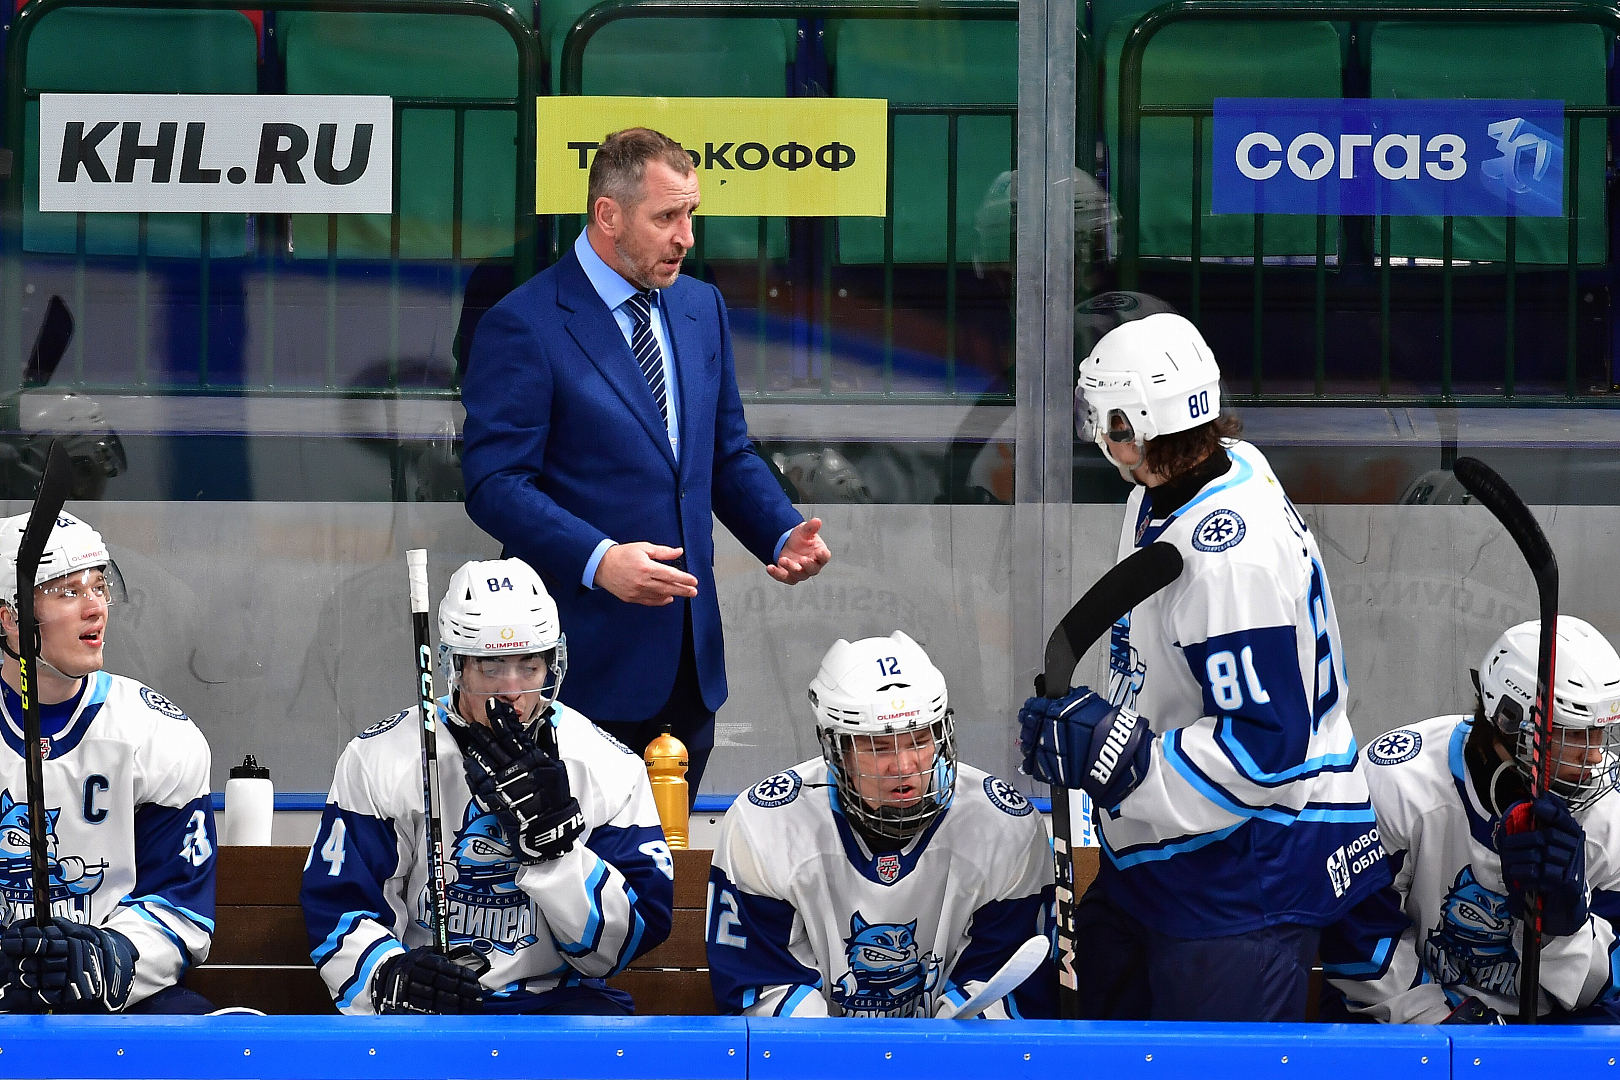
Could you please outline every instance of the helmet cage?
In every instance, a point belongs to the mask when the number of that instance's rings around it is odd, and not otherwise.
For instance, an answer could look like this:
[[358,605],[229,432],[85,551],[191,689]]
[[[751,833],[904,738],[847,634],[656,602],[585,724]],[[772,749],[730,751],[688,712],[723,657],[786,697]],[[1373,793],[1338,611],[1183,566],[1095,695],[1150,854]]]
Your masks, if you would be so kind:
[[[894,725],[888,730],[824,723],[818,726],[818,738],[835,787],[838,805],[844,815],[868,835],[906,842],[927,828],[952,803],[958,766],[952,710],[947,708],[941,717],[930,724]],[[885,785],[910,778],[916,794],[899,803],[881,801],[875,806],[860,792],[864,784]],[[918,771],[908,773],[886,771],[883,766],[909,750],[919,762]],[[919,761],[927,753],[926,765]]]
[[[1563,798],[1572,810],[1586,808],[1620,784],[1620,722],[1576,726],[1554,722],[1551,726],[1547,755],[1549,790]],[[1535,710],[1526,710],[1511,696],[1503,694],[1490,721],[1512,748],[1516,768],[1530,784],[1535,782],[1533,764],[1537,759],[1535,748],[1537,729],[1531,718]],[[1560,696],[1558,702],[1559,709],[1570,704]],[[1593,749],[1599,752],[1595,761],[1591,759]],[[1576,775],[1561,775],[1577,769]]]

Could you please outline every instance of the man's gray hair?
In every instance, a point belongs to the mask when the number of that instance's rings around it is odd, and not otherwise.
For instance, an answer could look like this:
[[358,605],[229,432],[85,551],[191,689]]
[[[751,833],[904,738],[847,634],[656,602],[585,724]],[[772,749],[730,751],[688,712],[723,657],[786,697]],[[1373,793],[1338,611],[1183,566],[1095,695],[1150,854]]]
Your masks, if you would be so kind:
[[593,215],[598,198],[611,197],[621,208],[628,210],[640,202],[646,167],[649,162],[660,161],[682,176],[690,175],[694,168],[692,158],[680,144],[662,133],[648,128],[630,128],[608,134],[597,150],[589,170],[587,215]]

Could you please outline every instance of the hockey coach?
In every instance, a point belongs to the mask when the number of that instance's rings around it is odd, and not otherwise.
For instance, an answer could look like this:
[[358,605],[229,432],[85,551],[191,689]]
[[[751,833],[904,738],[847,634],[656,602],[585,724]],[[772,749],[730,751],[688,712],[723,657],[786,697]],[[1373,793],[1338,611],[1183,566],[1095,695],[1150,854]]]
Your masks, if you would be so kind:
[[561,260],[506,296],[479,322],[463,390],[466,418],[463,464],[468,512],[473,521],[541,573],[569,629],[571,674],[565,700],[638,751],[667,725],[688,746],[693,794],[713,746],[714,715],[727,696],[721,623],[713,573],[712,519],[716,515],[777,580],[791,585],[818,573],[830,558],[817,518],[804,522],[751,445],[737,385],[726,308],[716,288],[679,273],[693,242],[692,217],[700,201],[698,176],[681,145],[651,129],[633,128],[608,135],[596,152],[588,177],[588,226]]

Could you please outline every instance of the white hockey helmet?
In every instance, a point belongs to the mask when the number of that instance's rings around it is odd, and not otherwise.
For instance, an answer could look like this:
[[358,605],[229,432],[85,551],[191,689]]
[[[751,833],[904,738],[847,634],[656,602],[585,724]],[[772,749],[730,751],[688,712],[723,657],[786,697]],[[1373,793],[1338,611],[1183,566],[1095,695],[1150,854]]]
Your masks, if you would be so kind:
[[[1620,746],[1620,656],[1608,640],[1587,622],[1573,616],[1559,615],[1555,645],[1550,787],[1573,807],[1586,806],[1616,786]],[[1537,683],[1540,621],[1533,620],[1508,628],[1489,650],[1479,668],[1478,681],[1484,716],[1510,741],[1521,770],[1528,775],[1533,759],[1534,730],[1529,720]]]
[[523,659],[541,658],[545,664],[531,664],[534,686],[523,685],[520,692],[540,694],[537,714],[556,700],[567,666],[566,639],[561,630],[557,607],[537,573],[524,560],[512,559],[467,562],[454,573],[438,610],[440,672],[453,689],[462,689],[461,674],[468,663],[477,663],[492,678],[515,670],[513,665]]
[[[103,568],[109,602],[123,602],[126,596],[121,576],[99,532],[82,520],[65,510],[60,512],[48,536],[35,577],[35,585],[41,586],[53,583],[58,579]],[[18,593],[17,560],[29,515],[23,514],[0,520],[0,603],[15,607]]]
[[905,841],[926,827],[951,803],[957,770],[954,728],[944,677],[917,643],[900,630],[887,637],[835,641],[809,686],[809,699],[816,718],[818,735],[844,814],[869,834]]
[[1113,458],[1109,443],[1134,442],[1139,449],[1149,440],[1213,421],[1220,415],[1220,370],[1212,352],[1194,324],[1174,312],[1159,312],[1123,324],[1105,334],[1080,366],[1075,393],[1076,432],[1082,440],[1094,442],[1128,481],[1135,482],[1128,469]]

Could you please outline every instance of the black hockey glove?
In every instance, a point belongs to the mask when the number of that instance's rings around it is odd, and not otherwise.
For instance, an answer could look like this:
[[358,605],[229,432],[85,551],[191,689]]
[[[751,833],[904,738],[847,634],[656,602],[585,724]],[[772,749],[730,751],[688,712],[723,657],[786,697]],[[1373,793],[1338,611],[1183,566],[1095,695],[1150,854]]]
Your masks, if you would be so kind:
[[6,1005],[16,1011],[35,1007],[68,1012],[109,1013],[121,1011],[127,1003],[139,954],[130,940],[116,931],[53,917],[46,927],[37,926],[31,918],[17,922],[0,931],[0,954],[6,988]]
[[1444,1025],[1502,1025],[1506,1022],[1494,1009],[1485,1004],[1477,997],[1470,995],[1462,1000],[1440,1023]]
[[1541,894],[1544,933],[1551,936],[1567,936],[1585,926],[1588,916],[1584,831],[1559,796],[1546,792],[1533,802],[1521,801],[1508,808],[1496,826],[1494,842],[1499,853],[1510,912],[1516,918],[1527,921],[1530,912],[1525,896],[1532,891]]
[[1135,789],[1145,777],[1150,764],[1153,734],[1147,722],[1131,711],[1116,709],[1093,691],[1081,685],[1061,698],[1034,697],[1027,700],[1019,713],[1021,748],[1024,756],[1022,771],[1040,781],[1072,789],[1084,789],[1101,808],[1113,808]]
[[373,982],[372,995],[373,1006],[379,1014],[417,1013],[422,1014],[468,1014],[482,1012],[483,992],[477,975],[469,968],[423,947],[391,956],[381,964]]
[[[517,846],[522,862],[530,864],[557,859],[568,853],[584,829],[584,819],[577,800],[572,796],[565,764],[556,757],[554,742],[544,747],[526,730],[512,705],[491,697],[486,706],[490,729],[471,723],[462,730],[464,768],[470,789],[482,805],[493,811]],[[543,719],[536,725],[549,734],[549,723]]]

